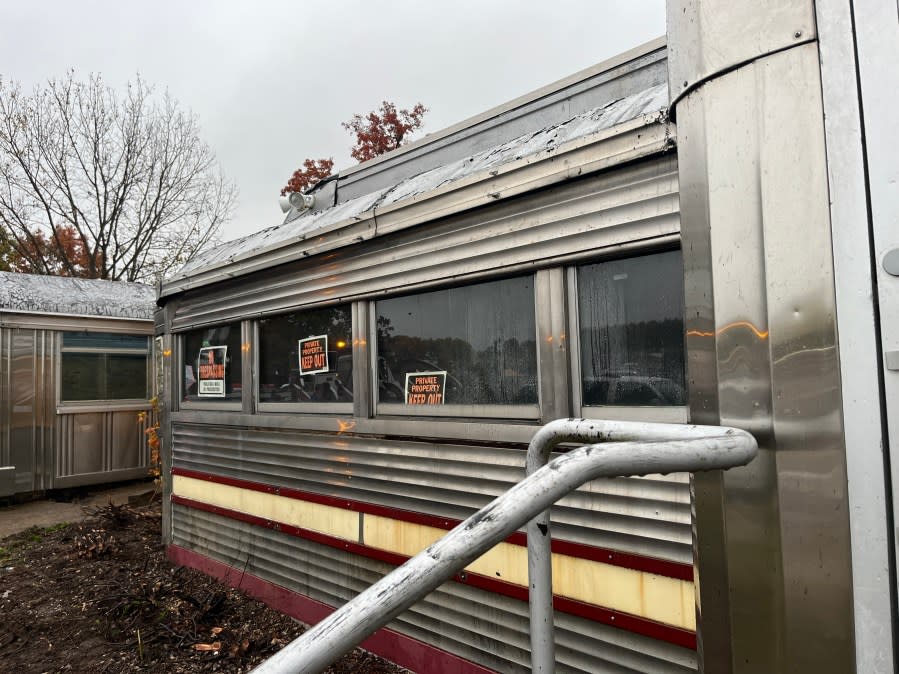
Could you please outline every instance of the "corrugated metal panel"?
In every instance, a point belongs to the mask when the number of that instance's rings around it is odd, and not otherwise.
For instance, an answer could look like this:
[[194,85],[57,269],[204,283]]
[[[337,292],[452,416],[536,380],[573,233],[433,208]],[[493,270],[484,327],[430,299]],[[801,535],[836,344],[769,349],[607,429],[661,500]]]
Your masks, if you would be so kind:
[[139,409],[100,409],[94,411],[62,412],[55,414],[56,442],[53,447],[53,460],[48,468],[52,473],[48,474],[48,488],[56,488],[90,484],[106,481],[140,478],[148,475],[150,459],[145,431],[147,422],[139,422]]
[[55,352],[55,333],[50,331],[14,328],[0,328],[0,422],[0,465],[15,466],[15,492],[39,491],[52,486],[52,450],[54,439],[55,376],[57,363],[53,356]]
[[[173,509],[175,543],[329,605],[338,606],[390,571],[389,565],[371,560],[363,560],[339,550],[177,505]],[[455,583],[447,583],[392,623],[391,628],[465,658],[501,672],[529,672],[528,619],[526,603]],[[643,672],[685,673],[695,671],[695,653],[682,648],[560,613],[556,621],[558,673]],[[239,585],[239,578],[235,576],[233,585]]]
[[221,283],[201,293],[186,292],[177,309],[171,328],[181,330],[202,324],[222,322],[314,304],[376,295],[463,278],[471,279],[491,273],[543,266],[590,255],[603,248],[678,234],[679,226],[676,158],[669,156],[649,160],[495,206],[441,220],[356,246],[337,250],[252,275],[237,282]]
[[[456,519],[464,519],[524,477],[524,454],[523,450],[355,437],[180,424],[174,425],[174,467],[254,481]],[[684,475],[664,478],[624,478],[594,481],[558,503],[553,510],[554,536],[561,539],[690,564],[692,560],[689,491]]]
[[11,387],[10,348],[11,330],[0,327],[0,466],[10,466],[10,409]]

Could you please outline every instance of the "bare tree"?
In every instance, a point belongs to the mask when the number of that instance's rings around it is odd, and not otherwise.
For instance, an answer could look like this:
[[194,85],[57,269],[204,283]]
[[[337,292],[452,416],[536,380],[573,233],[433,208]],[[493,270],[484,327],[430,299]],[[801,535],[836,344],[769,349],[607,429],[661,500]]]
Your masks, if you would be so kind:
[[159,101],[153,98],[153,89],[138,77],[120,98],[97,74],[80,83],[71,71],[64,79],[54,79],[27,96],[17,83],[0,79],[0,223],[13,250],[12,267],[21,271],[131,281],[154,281],[192,258],[199,249],[217,237],[223,222],[229,218],[236,196],[235,186],[224,179],[210,147],[200,139],[197,119],[166,93]]

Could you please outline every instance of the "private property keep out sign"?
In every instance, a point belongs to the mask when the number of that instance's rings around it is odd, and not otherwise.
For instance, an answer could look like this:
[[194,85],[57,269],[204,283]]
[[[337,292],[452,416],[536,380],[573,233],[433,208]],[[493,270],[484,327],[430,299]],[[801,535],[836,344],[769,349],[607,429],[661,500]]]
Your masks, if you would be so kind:
[[427,372],[407,373],[405,381],[405,397],[407,405],[430,405],[443,404],[447,371],[442,371],[436,372]]
[[328,339],[327,335],[321,335],[299,340],[299,370],[301,375],[305,375],[325,372],[329,372],[328,355]]

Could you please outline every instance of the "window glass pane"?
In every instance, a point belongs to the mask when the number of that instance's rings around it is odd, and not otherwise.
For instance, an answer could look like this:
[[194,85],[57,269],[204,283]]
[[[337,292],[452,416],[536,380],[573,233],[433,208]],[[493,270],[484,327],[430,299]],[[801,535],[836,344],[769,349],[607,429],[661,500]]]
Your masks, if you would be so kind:
[[85,332],[63,332],[63,348],[100,348],[108,350],[117,349],[148,349],[149,337],[142,335],[133,335],[109,333]]
[[584,266],[578,269],[578,291],[581,359],[584,405],[614,405],[677,406],[686,404],[684,373],[683,284],[681,251],[663,253]]
[[259,320],[259,402],[353,402],[352,324],[350,304],[322,309],[297,312]]
[[111,399],[147,399],[147,357],[142,355],[120,354],[109,353],[106,357],[106,366],[105,370],[107,397]]
[[242,368],[241,329],[240,322],[193,331],[185,333],[183,340],[183,360],[181,368],[183,374],[184,400],[209,402],[240,401],[242,392]]
[[119,400],[134,399],[146,400],[148,396],[147,385],[147,356],[136,354],[118,354],[63,352],[61,371],[61,399],[68,402],[81,401]]
[[537,379],[533,277],[521,277],[383,300],[377,303],[377,346],[379,401],[385,403],[411,403],[406,396],[407,376],[413,373],[437,373],[422,378],[422,399],[411,404],[537,404]]
[[62,354],[61,373],[61,400],[67,401],[102,400],[106,398],[104,370],[105,366],[105,354],[99,353],[64,353]]

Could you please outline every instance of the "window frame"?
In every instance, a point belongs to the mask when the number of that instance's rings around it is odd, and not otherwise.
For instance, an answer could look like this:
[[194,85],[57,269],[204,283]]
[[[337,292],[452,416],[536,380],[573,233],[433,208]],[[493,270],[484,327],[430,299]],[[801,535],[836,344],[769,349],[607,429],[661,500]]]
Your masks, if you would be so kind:
[[[257,317],[252,321],[253,367],[253,393],[256,411],[262,414],[311,414],[320,415],[329,414],[345,416],[354,415],[357,392],[356,369],[357,313],[355,309],[356,302],[340,302],[331,304],[297,307],[276,313]],[[275,318],[289,314],[327,309],[341,306],[349,306],[351,325],[351,352],[353,356],[353,402],[261,402],[260,393],[261,325],[261,320]]]
[[[175,338],[175,357],[174,388],[177,392],[177,397],[175,401],[178,410],[197,410],[231,412],[244,410],[248,387],[243,385],[247,373],[246,360],[250,346],[246,338],[248,320],[236,320],[191,327],[173,334]],[[185,400],[186,391],[184,383],[185,347],[186,337],[188,333],[224,325],[235,323],[240,326],[241,375],[241,398],[237,400],[224,400],[216,403],[212,399],[204,400]]]
[[[152,378],[152,334],[108,329],[80,329],[74,328],[59,331],[57,355],[58,366],[55,373],[56,387],[56,405],[57,413],[76,411],[102,410],[107,411],[146,409],[155,389]],[[88,354],[100,354],[104,356],[110,353],[109,349],[101,347],[64,346],[64,334],[68,332],[78,332],[143,337],[146,341],[146,348],[122,348],[111,350],[114,355],[144,355],[146,379],[145,397],[137,398],[104,398],[80,400],[68,400],[63,397],[63,355],[67,353]]]
[[[528,273],[498,274],[467,282],[450,283],[416,288],[367,300],[369,317],[367,339],[372,346],[369,352],[369,374],[371,385],[371,401],[373,416],[377,418],[417,419],[442,419],[463,420],[467,419],[529,422],[540,423],[542,407],[539,326],[539,312],[537,284],[540,277],[536,270]],[[450,404],[419,406],[411,406],[400,403],[383,403],[378,400],[378,367],[377,302],[393,298],[470,286],[474,286],[514,278],[527,278],[531,280],[535,328],[534,333],[535,347],[537,403],[531,404]]]

